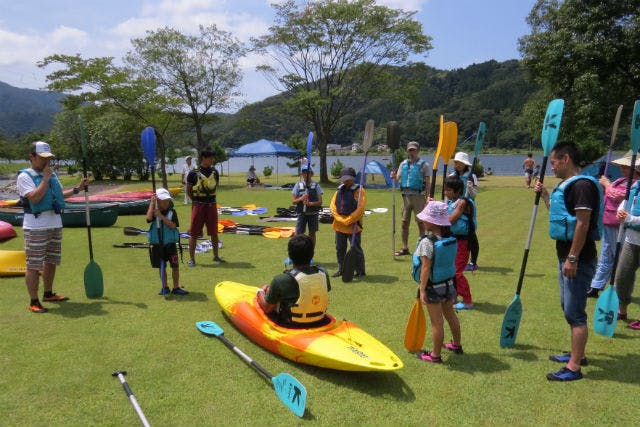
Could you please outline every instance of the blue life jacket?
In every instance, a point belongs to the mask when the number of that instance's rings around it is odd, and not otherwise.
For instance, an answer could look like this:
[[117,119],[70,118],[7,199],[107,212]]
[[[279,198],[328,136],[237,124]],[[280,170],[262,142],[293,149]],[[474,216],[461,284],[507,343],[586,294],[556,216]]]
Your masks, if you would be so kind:
[[[61,184],[55,175],[50,176],[49,185],[43,197],[38,203],[34,203],[25,197],[19,197],[25,213],[29,213],[37,215],[45,211],[52,210],[56,213],[60,214],[65,206],[64,197]],[[19,170],[20,173],[27,173],[32,179],[37,189],[43,179],[43,175],[30,168]]]
[[[311,182],[308,191],[309,202],[318,202],[318,193],[317,189],[318,185],[316,182]],[[307,206],[306,213],[312,213],[319,212],[321,208],[320,206]],[[298,194],[302,194],[302,193],[306,188],[306,183],[301,181],[296,184],[298,187]],[[296,213],[304,213],[304,206],[303,202],[298,202],[296,205]]]
[[452,224],[450,229],[452,234],[455,236],[466,236],[473,233],[477,228],[477,224],[475,202],[470,197],[462,197],[455,201],[447,200],[448,212],[450,215],[456,208],[458,200],[465,200],[467,203],[465,210],[455,223]]
[[[162,242],[163,246],[165,245],[179,242],[180,238],[179,232],[177,227],[173,228],[168,227],[163,221],[159,221],[162,228]],[[148,241],[153,244],[159,244],[160,242],[157,224],[157,220],[155,219],[150,223],[150,227],[148,233]],[[173,209],[169,209],[165,217],[172,221],[174,212]]]
[[422,167],[425,161],[420,159],[414,163],[410,165],[409,160],[405,160],[402,164],[401,175],[401,189],[409,188],[414,190],[421,191],[425,190],[424,183],[424,177],[422,173]]
[[[448,282],[455,277],[455,261],[457,250],[457,241],[454,237],[450,237],[439,239],[434,235],[420,237],[416,246],[416,250],[423,238],[429,238],[433,243],[434,249],[432,261],[432,266],[427,286],[440,284]],[[413,255],[411,275],[415,282],[420,283],[420,277],[422,265],[422,259],[415,251]]]
[[[631,204],[630,208],[627,204],[627,209],[632,216],[640,216],[640,201],[638,198],[640,191],[640,181],[636,181],[633,185],[631,189],[633,195],[632,197],[630,192],[629,204],[630,202]],[[633,224],[628,226],[630,228],[637,231],[640,231],[640,225]]]
[[357,205],[358,201],[355,195],[355,191],[359,186],[355,184],[348,188],[345,188],[344,183],[338,187],[335,204],[337,210],[340,215],[349,215],[357,209]]
[[549,231],[549,235],[553,240],[568,241],[573,240],[577,220],[576,216],[571,214],[567,209],[565,195],[568,188],[579,179],[586,179],[592,182],[598,190],[599,196],[599,203],[598,210],[592,213],[591,218],[596,220],[597,227],[593,228],[590,224],[589,237],[595,241],[601,239],[603,228],[603,219],[604,205],[603,190],[599,183],[594,177],[585,175],[577,175],[557,185],[550,196],[549,220],[550,222]]

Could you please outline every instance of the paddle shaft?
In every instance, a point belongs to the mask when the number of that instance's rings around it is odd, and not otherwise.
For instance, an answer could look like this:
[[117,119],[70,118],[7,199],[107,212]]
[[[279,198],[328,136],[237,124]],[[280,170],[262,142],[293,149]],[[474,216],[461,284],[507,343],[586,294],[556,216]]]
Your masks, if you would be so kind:
[[137,401],[131,389],[125,379],[126,371],[116,371],[111,375],[118,378],[121,383],[123,388],[136,412],[143,426],[150,427],[150,425],[147,419]]
[[230,349],[244,360],[248,364],[254,368],[263,375],[269,379],[273,379],[273,375],[263,367],[256,362],[249,356],[228,340],[224,335],[220,334],[215,336],[219,339]]
[[[613,147],[615,143],[617,132],[622,111],[624,105],[619,105],[615,116],[614,123],[612,130],[611,139],[606,161],[603,169],[602,166],[599,175],[601,176],[607,176],[608,169],[612,159]],[[632,166],[633,169],[633,163]]]

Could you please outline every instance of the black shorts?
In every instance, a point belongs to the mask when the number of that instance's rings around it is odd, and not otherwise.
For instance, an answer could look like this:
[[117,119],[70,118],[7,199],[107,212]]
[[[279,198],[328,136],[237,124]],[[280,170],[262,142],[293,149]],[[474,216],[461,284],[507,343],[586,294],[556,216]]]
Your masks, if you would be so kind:
[[[170,265],[174,269],[179,267],[179,263],[176,244],[169,244],[164,246],[162,253],[164,261]],[[154,244],[150,246],[150,250],[149,252],[151,264],[153,268],[160,268],[160,259],[161,261],[160,246],[158,245]]]
[[455,280],[451,278],[448,282],[439,284],[434,286],[430,284],[426,286],[426,295],[428,303],[440,303],[445,302],[451,300],[455,300],[457,296],[455,284]]

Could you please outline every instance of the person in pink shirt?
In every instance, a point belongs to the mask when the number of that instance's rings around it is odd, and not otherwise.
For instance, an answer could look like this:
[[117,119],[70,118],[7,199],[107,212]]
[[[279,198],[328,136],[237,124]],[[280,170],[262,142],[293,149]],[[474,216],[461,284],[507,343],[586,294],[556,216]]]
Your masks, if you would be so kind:
[[597,298],[599,291],[603,289],[610,280],[615,254],[617,238],[620,221],[616,215],[617,208],[625,197],[629,174],[633,173],[633,169],[630,167],[631,161],[631,156],[626,156],[611,162],[621,167],[622,174],[621,177],[612,182],[604,175],[598,180],[604,189],[604,196],[605,206],[603,216],[603,234],[601,242],[601,250],[595,275],[591,283],[591,287],[587,295],[592,298]]

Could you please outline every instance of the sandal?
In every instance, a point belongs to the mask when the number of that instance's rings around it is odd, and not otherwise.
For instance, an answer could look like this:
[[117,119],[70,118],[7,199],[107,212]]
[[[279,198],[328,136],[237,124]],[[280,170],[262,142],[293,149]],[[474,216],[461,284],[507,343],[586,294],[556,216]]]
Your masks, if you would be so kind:
[[399,256],[408,255],[410,254],[410,250],[409,252],[408,248],[404,248],[400,250],[395,252],[395,256]]

